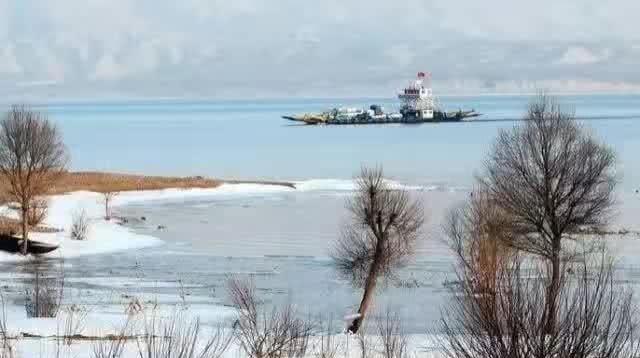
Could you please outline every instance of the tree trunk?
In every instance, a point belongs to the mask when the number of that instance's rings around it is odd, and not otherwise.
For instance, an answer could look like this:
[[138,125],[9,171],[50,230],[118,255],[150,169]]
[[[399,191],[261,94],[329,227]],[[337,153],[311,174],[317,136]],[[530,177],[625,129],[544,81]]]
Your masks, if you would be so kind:
[[556,327],[557,306],[557,302],[561,281],[561,277],[560,253],[559,240],[558,245],[554,244],[552,257],[551,260],[552,267],[551,268],[551,280],[548,292],[547,303],[547,313],[546,311],[547,319],[545,333],[550,334],[554,332]]
[[22,234],[23,242],[21,250],[23,255],[27,255],[28,243],[28,209],[29,211],[28,205],[22,205],[21,220],[22,230]]
[[374,271],[375,268],[372,267],[372,269],[368,276],[366,281],[362,300],[359,307],[358,313],[358,317],[354,319],[350,326],[349,325],[348,331],[354,334],[358,332],[365,317],[367,311],[373,299],[375,288],[377,284],[377,276]]
[[109,221],[110,220],[109,205],[109,201],[108,197],[105,197],[105,220]]

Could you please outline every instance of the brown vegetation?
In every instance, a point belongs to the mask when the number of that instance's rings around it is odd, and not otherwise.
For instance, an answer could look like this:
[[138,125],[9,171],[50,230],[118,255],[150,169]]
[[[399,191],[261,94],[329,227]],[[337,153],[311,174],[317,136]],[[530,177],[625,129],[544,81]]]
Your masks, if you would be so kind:
[[[291,183],[283,182],[255,181],[226,181],[198,176],[184,177],[152,176],[101,172],[67,172],[60,174],[57,182],[46,191],[47,195],[62,194],[77,191],[89,191],[102,193],[105,206],[105,217],[111,216],[111,202],[118,192],[127,191],[150,190],[157,190],[173,188],[215,188],[226,182],[231,183],[251,183],[269,185],[277,185],[293,187]],[[0,215],[0,234],[15,234],[21,231],[21,221]],[[34,216],[34,220],[42,222],[46,213],[46,207],[39,204],[35,207],[31,206],[27,217]],[[9,191],[7,180],[0,173],[0,203],[12,202],[13,200],[5,194]],[[33,226],[28,229],[32,232],[54,232],[60,229],[50,228],[44,226]],[[19,210],[19,206],[13,205],[12,206]]]
[[331,254],[338,271],[356,287],[364,288],[363,296],[356,317],[348,328],[350,332],[357,333],[372,302],[374,293],[379,279],[392,277],[397,268],[403,264],[412,255],[424,221],[424,213],[421,203],[411,199],[406,191],[390,188],[384,177],[382,169],[363,169],[357,180],[357,189],[354,197],[349,200],[347,206],[352,216],[349,224],[345,226],[341,237],[336,243]]
[[[9,217],[0,216],[0,236],[5,235],[10,235],[12,236],[21,231],[21,221],[18,219],[9,218]],[[30,228],[30,232],[46,232],[44,233],[58,232],[61,230],[57,228],[53,228],[45,226],[35,226]]]
[[28,243],[29,225],[28,219],[31,204],[34,199],[47,193],[48,189],[57,181],[61,173],[65,170],[68,159],[67,152],[60,133],[55,125],[50,121],[45,114],[32,110],[25,106],[12,106],[0,123],[0,171],[5,187],[3,192],[8,200],[18,204],[21,222],[21,232],[23,240],[22,253],[26,255]]
[[29,207],[29,211],[27,214],[27,220],[29,227],[32,227],[40,225],[46,217],[48,213],[48,203],[46,199],[37,198],[32,201]]
[[508,240],[510,234],[508,228],[509,220],[507,214],[496,205],[487,191],[482,189],[474,191],[467,203],[450,211],[444,226],[444,230],[448,235],[450,246],[458,261],[458,267],[465,272],[465,276],[472,280],[477,293],[492,293],[496,284],[497,273],[502,265],[514,254],[514,250],[509,246]]
[[565,112],[553,99],[542,94],[531,102],[524,124],[515,126],[512,130],[502,130],[486,163],[484,177],[481,181],[496,206],[508,214],[510,235],[508,242],[513,248],[544,257],[549,263],[551,280],[548,289],[548,331],[554,331],[557,306],[555,298],[560,286],[562,242],[582,227],[601,227],[607,224],[614,198],[613,193],[616,182],[614,174],[615,155],[609,147],[599,142],[576,121],[573,113]]
[[492,357],[497,358],[544,358],[553,357],[576,358],[590,357],[613,358],[637,357],[638,349],[635,333],[638,322],[632,292],[615,282],[613,265],[602,256],[592,261],[584,259],[573,266],[570,276],[565,269],[560,277],[557,295],[551,298],[557,303],[554,331],[547,331],[549,298],[547,294],[550,278],[540,261],[524,261],[516,258],[498,270],[498,279],[492,299],[485,299],[486,295],[476,293],[468,277],[460,276],[461,292],[453,293],[451,303],[442,314],[443,341],[441,345],[446,357],[455,358]]
[[111,193],[125,191],[150,190],[157,190],[171,188],[214,188],[224,183],[219,180],[200,177],[174,177],[156,176],[95,172],[65,172],[55,185],[51,187],[47,194],[59,194],[77,191],[90,191],[102,193]]

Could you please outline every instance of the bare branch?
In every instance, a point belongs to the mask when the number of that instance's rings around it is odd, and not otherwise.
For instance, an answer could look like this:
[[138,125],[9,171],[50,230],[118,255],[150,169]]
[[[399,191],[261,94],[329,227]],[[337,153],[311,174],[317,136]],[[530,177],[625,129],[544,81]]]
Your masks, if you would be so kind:
[[497,206],[508,215],[510,232],[508,243],[515,248],[543,257],[549,261],[551,280],[548,290],[549,330],[553,330],[556,305],[553,297],[559,289],[562,242],[583,227],[600,228],[608,223],[614,201],[613,191],[617,182],[614,173],[615,155],[609,147],[597,141],[576,121],[573,113],[564,111],[553,99],[541,93],[529,106],[525,123],[510,130],[502,130],[485,165],[484,177],[479,179]]
[[553,331],[547,332],[547,290],[549,279],[539,262],[517,259],[500,268],[498,284],[494,296],[478,295],[465,278],[461,277],[462,286],[452,297],[452,303],[442,314],[443,339],[440,343],[445,355],[452,358],[491,357],[517,358],[534,357],[538,358],[555,357],[577,358],[582,357],[620,358],[637,356],[638,346],[635,335],[637,321],[632,292],[614,283],[613,265],[602,256],[596,259],[582,261],[572,268],[574,275],[563,275],[557,297],[558,307],[556,325]]
[[111,208],[111,204],[114,198],[119,194],[118,192],[110,191],[104,191],[106,192],[102,192],[105,211],[105,220],[109,221],[111,219],[112,215]]
[[13,106],[0,123],[0,174],[8,183],[7,197],[19,204],[22,224],[23,248],[23,254],[26,254],[28,242],[28,215],[32,201],[36,197],[45,194],[65,170],[68,160],[67,151],[57,127],[47,119],[46,115],[32,110],[25,106]]
[[444,230],[448,235],[450,247],[455,254],[458,261],[458,266],[473,283],[477,292],[489,293],[493,291],[497,279],[496,274],[502,264],[508,261],[514,253],[509,246],[510,233],[509,226],[509,216],[495,204],[488,192],[481,187],[472,193],[470,200],[465,204],[451,210],[445,221]]
[[377,329],[382,345],[382,358],[405,358],[408,354],[407,350],[408,340],[405,332],[403,329],[402,322],[399,315],[393,312],[388,308],[387,308],[382,319],[378,321]]
[[372,169],[363,168],[360,175],[356,180],[357,186],[355,195],[346,203],[351,215],[351,220],[343,229],[341,237],[335,244],[331,254],[338,272],[344,277],[350,280],[355,287],[364,287],[364,292],[358,315],[349,328],[350,332],[357,332],[371,303],[378,279],[392,277],[396,269],[404,264],[413,254],[415,245],[421,234],[421,228],[424,222],[424,212],[420,202],[412,200],[406,191],[391,188],[385,179],[382,168]]
[[70,233],[71,239],[76,240],[83,241],[88,238],[89,230],[89,219],[84,209],[80,209],[72,214],[72,221],[70,229]]
[[269,312],[259,310],[255,290],[255,286],[251,280],[235,277],[228,280],[228,289],[231,300],[238,310],[238,318],[235,324],[236,337],[242,349],[249,358],[302,358],[307,351],[309,339],[312,333],[312,325],[297,317],[295,309],[290,304],[280,308],[275,307]]

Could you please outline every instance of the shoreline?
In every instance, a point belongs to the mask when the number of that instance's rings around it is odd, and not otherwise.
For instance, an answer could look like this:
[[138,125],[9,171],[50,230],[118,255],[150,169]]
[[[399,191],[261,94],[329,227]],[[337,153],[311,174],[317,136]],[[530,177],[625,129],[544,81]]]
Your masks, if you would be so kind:
[[70,171],[64,173],[60,179],[50,188],[47,195],[62,194],[78,191],[111,192],[141,191],[182,188],[186,189],[199,188],[216,188],[226,183],[231,184],[253,184],[282,186],[295,188],[295,184],[292,182],[268,180],[228,180],[217,178],[212,178],[201,176],[164,176],[111,172],[89,171]]
[[[138,234],[115,218],[109,221],[104,219],[104,192],[86,189],[95,187],[95,182],[77,182],[71,186],[67,180],[67,188],[80,189],[48,195],[49,211],[41,226],[55,230],[48,232],[30,231],[32,239],[60,245],[59,249],[52,252],[44,257],[54,257],[58,256],[71,257],[110,253],[132,249],[139,249],[163,244],[153,233],[145,235]],[[293,182],[266,180],[211,179],[200,177],[160,177],[125,174],[90,172],[73,172],[69,173],[76,178],[93,178],[104,179],[99,184],[112,188],[114,179],[128,179],[117,183],[125,190],[118,191],[111,203],[111,209],[127,205],[144,202],[180,201],[201,197],[260,195],[264,194],[317,192],[330,191],[343,195],[354,190],[353,180],[335,179],[311,179]],[[90,239],[85,241],[76,241],[71,239],[69,234],[73,216],[81,210],[85,211],[91,223]],[[391,184],[415,192],[465,192],[466,188],[453,189],[436,185],[405,185],[397,182]],[[637,225],[631,225],[630,218],[635,215],[622,209],[621,222],[614,223],[611,229],[617,232],[621,230],[636,234],[640,229]],[[15,261],[24,258],[19,255],[0,252],[0,261]],[[0,216],[16,220],[18,215],[4,205],[0,211]],[[634,212],[640,209],[640,204],[631,199],[624,207]],[[196,186],[186,186],[194,182]],[[59,185],[54,192],[61,190]],[[105,181],[106,177],[113,182]]]
[[[296,189],[296,185],[292,182],[267,180],[229,180],[196,176],[181,177],[177,176],[159,176],[123,173],[91,171],[70,171],[64,173],[58,182],[50,188],[44,197],[49,198],[60,195],[83,191],[97,193],[103,195],[107,193],[114,193],[118,194],[130,192],[143,192],[173,189],[213,189],[218,188],[225,184],[245,184],[269,186],[276,186]],[[4,212],[0,212],[0,233],[9,233],[19,231],[19,221],[14,212],[7,212],[6,206]],[[48,231],[55,228],[38,225],[31,228],[30,232]],[[5,191],[4,184],[0,180],[0,192]]]
[[[75,183],[68,179],[64,186],[57,186],[46,197],[48,204],[48,214],[39,226],[54,229],[47,232],[31,229],[30,239],[60,246],[56,250],[41,256],[53,258],[71,258],[90,255],[114,253],[129,250],[134,250],[161,245],[164,241],[154,236],[135,233],[133,229],[125,226],[115,217],[110,220],[104,219],[104,192],[86,189],[96,188],[95,182]],[[191,197],[196,197],[251,193],[265,193],[293,190],[297,189],[295,184],[286,182],[247,180],[220,180],[197,177],[191,178],[163,177],[146,177],[126,174],[74,172],[72,179],[92,177],[113,179],[127,178],[127,182],[116,184],[124,190],[116,191],[111,203],[112,209],[133,203],[163,200],[181,200]],[[74,216],[81,211],[85,212],[90,223],[88,239],[81,241],[71,239],[70,230]],[[14,262],[32,259],[31,255],[25,256],[0,251],[0,262]],[[0,217],[16,221],[18,215],[6,205],[0,207]],[[111,182],[102,181],[98,187],[110,189],[114,187]],[[68,189],[80,189],[67,191],[60,189],[64,187]],[[142,182],[150,178],[151,182]],[[187,186],[193,182],[196,186]]]

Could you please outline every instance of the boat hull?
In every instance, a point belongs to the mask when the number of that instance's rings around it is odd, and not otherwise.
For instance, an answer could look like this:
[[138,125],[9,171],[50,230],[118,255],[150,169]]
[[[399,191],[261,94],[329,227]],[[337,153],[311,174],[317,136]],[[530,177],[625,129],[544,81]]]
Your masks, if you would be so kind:
[[470,111],[444,112],[440,111],[434,112],[433,118],[422,118],[415,113],[404,113],[401,115],[388,115],[384,117],[378,116],[374,117],[367,115],[361,115],[346,119],[329,118],[325,117],[309,116],[281,116],[285,119],[304,123],[310,125],[317,125],[321,124],[330,125],[352,125],[375,124],[413,124],[434,123],[457,122],[463,122],[468,121],[473,118],[481,115],[472,110]]

